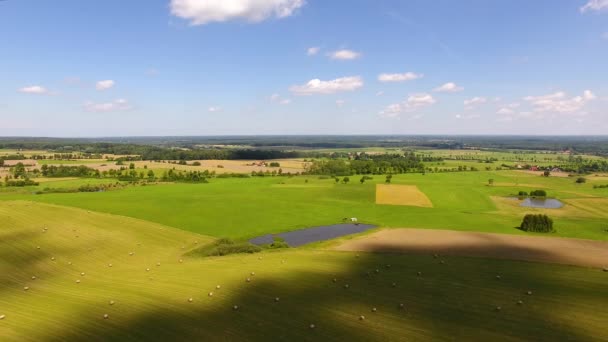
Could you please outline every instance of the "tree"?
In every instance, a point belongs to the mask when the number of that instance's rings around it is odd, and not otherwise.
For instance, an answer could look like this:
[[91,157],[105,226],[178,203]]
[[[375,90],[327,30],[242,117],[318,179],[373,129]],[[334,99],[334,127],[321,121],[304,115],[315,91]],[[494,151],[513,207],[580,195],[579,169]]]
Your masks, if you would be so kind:
[[553,225],[553,220],[546,215],[540,214],[526,214],[520,226],[520,229],[529,232],[554,232]]
[[201,163],[198,161],[196,161],[192,163],[192,166],[201,166]]
[[335,179],[335,182],[336,184],[340,182],[340,180],[337,176]]
[[3,167],[4,165],[4,159],[0,158],[0,167]]
[[488,181],[488,185],[491,186],[494,184],[494,179],[489,179]]
[[586,178],[582,177],[578,177],[575,182],[578,184],[586,183]]
[[130,169],[132,170],[135,169],[135,164],[134,163],[130,163],[129,168]]
[[360,179],[360,183],[363,184],[364,184],[364,183],[366,179],[366,177],[364,176]]
[[390,174],[386,176],[386,178],[385,183],[390,184],[392,179],[392,174]]
[[19,162],[20,163],[17,163],[13,169],[13,177],[16,179],[20,178],[18,177],[26,178],[27,174],[25,167],[23,163]]
[[347,176],[345,176],[342,180],[343,183],[346,184],[350,181],[350,178]]

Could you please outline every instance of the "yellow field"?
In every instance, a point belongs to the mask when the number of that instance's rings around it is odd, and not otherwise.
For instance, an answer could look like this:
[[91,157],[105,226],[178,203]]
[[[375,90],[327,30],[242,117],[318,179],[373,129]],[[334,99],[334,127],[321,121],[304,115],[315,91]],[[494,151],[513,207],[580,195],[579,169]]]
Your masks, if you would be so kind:
[[429,198],[414,185],[398,185],[376,184],[376,204],[399,205],[425,207],[433,207],[433,205]]

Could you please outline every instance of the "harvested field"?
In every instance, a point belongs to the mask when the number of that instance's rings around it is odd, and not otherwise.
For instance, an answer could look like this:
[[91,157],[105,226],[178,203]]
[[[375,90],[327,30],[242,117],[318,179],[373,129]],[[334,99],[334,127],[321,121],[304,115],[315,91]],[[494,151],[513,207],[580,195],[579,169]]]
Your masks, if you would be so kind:
[[427,207],[429,208],[433,207],[433,205],[429,198],[414,185],[376,184],[376,204],[398,205],[409,206]]
[[608,266],[608,243],[597,241],[578,239],[531,236],[521,236],[501,234],[418,229],[387,229],[365,236],[344,242],[334,249],[344,251],[398,252],[405,253],[441,254],[450,255],[521,260],[603,268]]

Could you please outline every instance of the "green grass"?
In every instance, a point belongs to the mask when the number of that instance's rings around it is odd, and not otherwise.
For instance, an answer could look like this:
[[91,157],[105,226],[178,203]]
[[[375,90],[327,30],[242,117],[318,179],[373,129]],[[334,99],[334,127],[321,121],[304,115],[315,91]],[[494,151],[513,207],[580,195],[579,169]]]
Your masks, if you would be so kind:
[[[378,176],[362,185],[358,183],[358,177],[352,177],[351,184],[334,184],[333,179],[321,180],[316,177],[227,179],[212,179],[209,184],[169,184],[141,187],[133,187],[102,193],[88,193],[33,195],[4,193],[0,199],[25,199],[71,206],[143,219],[207,235],[240,239],[325,224],[338,223],[345,217],[358,217],[360,221],[390,227],[434,228],[518,234],[525,234],[515,228],[530,209],[520,208],[498,209],[491,196],[507,196],[515,194],[520,190],[528,191],[540,188],[547,190],[550,196],[564,200],[588,197],[608,198],[608,189],[593,189],[591,182],[580,185],[570,178],[542,177],[514,171],[484,172],[468,172],[395,175],[392,183],[417,185],[432,201],[434,208],[424,208],[375,204],[375,184],[384,180],[384,176]],[[563,209],[546,212],[555,219],[556,236],[608,240],[607,225],[608,213],[586,210],[568,211],[568,205]],[[489,177],[495,180],[495,186],[487,186]]]
[[181,340],[308,340],[312,341],[463,340],[528,340],[540,341],[608,339],[605,323],[608,319],[607,274],[594,269],[509,261],[453,257],[444,257],[445,265],[428,255],[411,256],[407,255],[335,252],[306,249],[269,251],[259,254],[206,258],[184,257],[185,253],[211,240],[205,237],[149,222],[77,209],[22,201],[1,201],[0,207],[0,273],[0,316],[0,341]]

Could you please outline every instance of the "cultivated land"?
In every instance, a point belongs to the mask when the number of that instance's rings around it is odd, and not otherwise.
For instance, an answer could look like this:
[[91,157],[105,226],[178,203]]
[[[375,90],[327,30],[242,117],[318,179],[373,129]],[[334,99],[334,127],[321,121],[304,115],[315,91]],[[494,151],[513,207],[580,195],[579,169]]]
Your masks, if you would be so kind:
[[354,253],[299,249],[268,252],[256,255],[198,258],[184,256],[188,250],[209,242],[209,238],[150,222],[65,207],[22,201],[2,201],[0,205],[0,314],[0,340],[5,341],[50,341],[141,340],[154,341],[179,340],[322,340],[335,341],[354,340],[384,341],[391,340],[603,340],[608,338],[605,327],[608,317],[605,273],[592,269],[500,260],[425,255],[415,256],[394,254]]
[[366,251],[428,254],[430,250],[445,255],[454,255],[484,257],[534,261],[600,268],[604,267],[608,259],[608,242],[566,238],[512,236],[504,234],[448,231],[444,230],[392,229],[377,232],[347,241],[336,246],[335,250],[348,251]]
[[[308,175],[290,177],[210,178],[208,183],[158,183],[132,184],[112,178],[35,178],[39,186],[0,187],[0,337],[1,341],[84,340],[355,340],[608,340],[605,324],[608,319],[608,274],[600,269],[608,266],[608,188],[593,188],[608,184],[607,174],[588,174],[586,183],[575,184],[576,177],[542,177],[536,172],[494,169],[503,163],[556,163],[569,156],[553,153],[428,150],[423,153],[451,159],[425,163],[426,167],[442,169],[475,168],[482,171],[409,173],[394,175],[389,185],[382,174],[360,183],[355,175],[347,185],[332,178]],[[297,248],[264,251],[259,254],[196,258],[189,252],[225,236],[241,241],[261,235],[341,222],[351,216],[386,229]],[[157,175],[169,169],[224,173],[279,170],[240,160],[205,160],[198,166],[142,161],[134,161],[136,173],[153,170]],[[513,195],[539,189],[565,203],[561,209],[523,208]],[[555,234],[526,233],[516,228],[526,213],[547,214],[554,220]],[[106,170],[120,168],[111,160],[46,160],[38,163],[80,165]],[[119,184],[105,192],[41,193],[76,190],[82,185]],[[303,171],[303,159],[279,159],[283,173]],[[368,153],[399,152],[392,148],[368,148]],[[471,159],[488,157],[498,160],[488,164]],[[335,149],[339,152],[357,152],[350,149]]]

